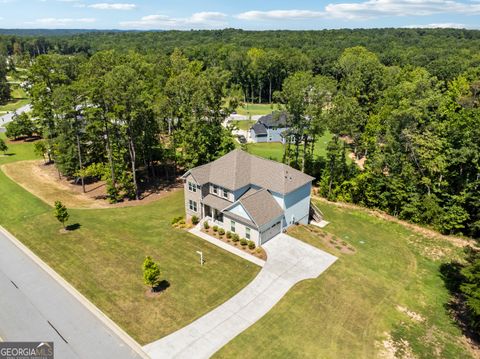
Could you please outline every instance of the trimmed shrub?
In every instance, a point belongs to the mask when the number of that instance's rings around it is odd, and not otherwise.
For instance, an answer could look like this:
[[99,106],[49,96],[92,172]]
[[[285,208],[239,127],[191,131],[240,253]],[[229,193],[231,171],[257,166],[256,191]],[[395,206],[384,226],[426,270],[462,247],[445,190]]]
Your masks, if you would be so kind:
[[222,237],[225,233],[225,230],[223,228],[219,228],[218,231],[218,232]]
[[208,230],[210,227],[208,221],[206,221],[203,223],[204,229]]
[[177,217],[174,217],[171,222],[173,224],[171,225],[176,224],[181,220],[182,220],[183,217],[181,216]]
[[199,219],[198,217],[194,215],[194,216],[191,217],[191,221],[193,225],[197,225],[199,223]]
[[216,232],[217,232],[219,228],[217,227],[219,226],[215,225],[213,227],[213,231]]
[[235,233],[233,235],[232,233],[232,238],[233,242],[238,242],[240,239],[239,235]]
[[240,239],[240,243],[242,246],[246,246],[248,243],[246,239],[245,238],[241,238],[243,239]]
[[254,242],[250,240],[247,241],[248,245],[248,248],[251,250],[255,249],[256,246]]
[[230,239],[231,237],[232,239],[232,233],[229,231],[227,231],[226,234],[226,238]]

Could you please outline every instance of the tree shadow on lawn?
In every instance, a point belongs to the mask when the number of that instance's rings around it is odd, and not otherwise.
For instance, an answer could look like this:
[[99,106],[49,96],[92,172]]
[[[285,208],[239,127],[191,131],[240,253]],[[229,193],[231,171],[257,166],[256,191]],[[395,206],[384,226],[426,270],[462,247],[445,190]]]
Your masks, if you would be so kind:
[[65,229],[68,231],[74,231],[81,228],[81,224],[77,223],[73,224],[67,225]]
[[170,287],[170,283],[166,280],[162,280],[158,285],[152,288],[147,289],[145,293],[146,296],[149,297],[155,297],[159,295],[165,291],[166,289]]
[[444,282],[445,286],[451,295],[451,299],[446,303],[444,305],[445,309],[450,313],[456,323],[463,333],[476,348],[480,343],[480,336],[471,325],[468,309],[465,302],[465,299],[460,290],[460,286],[462,282],[463,277],[461,270],[465,265],[455,261],[447,263],[442,263],[439,269],[441,278]]

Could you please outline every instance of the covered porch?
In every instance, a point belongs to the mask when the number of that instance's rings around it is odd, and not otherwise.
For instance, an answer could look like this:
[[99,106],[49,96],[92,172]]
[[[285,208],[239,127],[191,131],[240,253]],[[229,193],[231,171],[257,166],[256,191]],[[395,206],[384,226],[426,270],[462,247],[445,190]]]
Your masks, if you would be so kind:
[[232,203],[226,200],[211,194],[209,194],[203,198],[202,203],[202,212],[204,217],[213,223],[223,227],[224,225],[224,217],[222,211],[224,209],[231,205]]

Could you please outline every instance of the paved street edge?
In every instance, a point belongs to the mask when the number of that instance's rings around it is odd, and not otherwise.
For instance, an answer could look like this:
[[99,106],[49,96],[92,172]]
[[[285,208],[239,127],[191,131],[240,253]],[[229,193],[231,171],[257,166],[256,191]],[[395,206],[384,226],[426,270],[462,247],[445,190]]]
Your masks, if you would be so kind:
[[21,250],[30,258],[42,269],[46,272],[63,287],[82,304],[111,330],[136,352],[142,357],[146,359],[150,358],[143,350],[139,343],[138,343],[105,314],[62,277],[44,262],[35,254],[2,226],[0,224],[0,232],[4,234],[11,242]]

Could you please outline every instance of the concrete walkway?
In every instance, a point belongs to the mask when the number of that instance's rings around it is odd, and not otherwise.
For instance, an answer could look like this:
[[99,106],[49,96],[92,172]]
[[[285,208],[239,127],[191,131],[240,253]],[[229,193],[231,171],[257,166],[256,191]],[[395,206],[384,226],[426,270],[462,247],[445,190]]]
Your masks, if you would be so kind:
[[265,261],[261,259],[243,251],[242,250],[220,240],[201,231],[199,226],[204,222],[200,222],[197,226],[189,230],[189,232],[217,246],[225,250],[243,258],[244,259],[249,261],[261,267],[265,266]]
[[189,325],[159,340],[147,345],[143,348],[153,359],[168,358],[208,358],[225,345],[236,336],[245,330],[266,314],[288,291],[295,284],[303,280],[317,277],[336,261],[336,257],[285,234],[281,233],[263,246],[268,256],[266,264],[254,280],[231,299]]
[[0,337],[7,341],[54,341],[55,358],[114,358],[137,359],[147,357],[138,344],[61,277],[37,257],[32,252],[0,226]]

